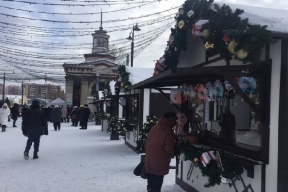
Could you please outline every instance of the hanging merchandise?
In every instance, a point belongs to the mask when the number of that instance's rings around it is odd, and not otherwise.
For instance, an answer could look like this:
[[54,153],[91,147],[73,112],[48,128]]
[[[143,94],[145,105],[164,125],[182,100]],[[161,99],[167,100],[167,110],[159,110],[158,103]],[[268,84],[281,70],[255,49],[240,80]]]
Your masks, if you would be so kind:
[[185,102],[187,98],[186,97],[183,93],[181,89],[171,89],[170,95],[170,99],[171,103],[180,104],[184,103]]
[[[257,84],[254,78],[252,77],[240,77],[238,80],[239,86],[245,94],[250,94],[250,96],[256,93],[257,85]],[[245,71],[240,71],[243,73],[248,73]]]
[[204,94],[204,92],[205,88],[203,84],[200,84],[198,88],[198,98],[202,100],[204,100],[205,99]]
[[224,93],[224,89],[222,83],[218,80],[216,80],[214,84],[214,88],[215,88],[217,92],[216,95],[216,100],[222,100]]
[[224,84],[227,91],[227,94],[228,98],[233,99],[234,99],[235,95],[236,95],[235,90],[228,81],[225,81]]

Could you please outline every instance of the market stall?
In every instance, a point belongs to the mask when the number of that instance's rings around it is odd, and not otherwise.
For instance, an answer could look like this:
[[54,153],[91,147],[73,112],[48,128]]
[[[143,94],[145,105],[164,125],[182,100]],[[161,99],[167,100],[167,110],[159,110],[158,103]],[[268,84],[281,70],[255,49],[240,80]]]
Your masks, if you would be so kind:
[[[288,188],[285,179],[287,175],[284,163],[288,153],[284,150],[287,123],[285,118],[288,108],[286,100],[287,67],[288,27],[283,22],[271,25],[272,20],[261,19],[266,17],[267,10],[256,9],[248,6],[239,6],[246,11],[236,10],[236,5],[226,6],[218,5],[214,6],[211,1],[201,1],[187,0],[176,16],[177,23],[171,34],[163,57],[156,63],[154,76],[132,86],[131,89],[143,89],[173,86],[179,86],[179,89],[171,89],[170,100],[178,106],[188,119],[187,128],[178,145],[179,150],[176,183],[187,191],[216,192],[229,191],[273,191],[284,192]],[[268,29],[262,26],[268,24]],[[272,14],[275,10],[269,10]],[[249,22],[244,18],[250,18]]]

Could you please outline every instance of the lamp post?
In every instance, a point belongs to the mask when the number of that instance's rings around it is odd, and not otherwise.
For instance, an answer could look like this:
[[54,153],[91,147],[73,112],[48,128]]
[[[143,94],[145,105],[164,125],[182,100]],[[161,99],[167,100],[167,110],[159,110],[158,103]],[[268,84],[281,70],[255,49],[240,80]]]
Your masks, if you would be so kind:
[[137,23],[134,27],[133,25],[132,31],[130,33],[129,37],[126,39],[131,40],[131,67],[133,67],[133,63],[134,51],[134,31],[140,31],[142,30],[138,27]]

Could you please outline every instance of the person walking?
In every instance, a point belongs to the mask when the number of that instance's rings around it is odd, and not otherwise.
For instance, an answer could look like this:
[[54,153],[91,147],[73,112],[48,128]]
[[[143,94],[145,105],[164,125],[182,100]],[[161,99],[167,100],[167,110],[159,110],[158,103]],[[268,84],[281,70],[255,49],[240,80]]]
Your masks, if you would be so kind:
[[51,112],[51,121],[53,122],[54,130],[57,131],[57,127],[59,131],[61,127],[61,124],[60,126],[62,114],[61,110],[60,110],[58,105],[57,104]]
[[169,167],[172,156],[173,158],[175,144],[174,141],[175,137],[174,133],[173,128],[176,124],[177,117],[176,113],[172,112],[167,112],[161,117],[156,125],[152,127],[147,137],[145,145],[146,150],[145,161],[145,170],[147,174],[147,183],[148,181],[147,190],[149,192],[160,192],[162,187],[164,176],[169,173]]
[[67,110],[63,105],[61,109],[62,115],[61,123],[62,121],[62,123],[67,121],[66,120],[66,119],[68,115],[68,111]]
[[13,107],[11,109],[11,115],[13,122],[13,127],[17,127],[16,124],[16,122],[17,120],[20,115],[19,110],[19,105],[16,103],[14,103]]
[[27,160],[29,159],[29,151],[31,147],[32,143],[34,143],[34,148],[33,159],[37,159],[39,158],[38,153],[39,149],[40,139],[43,134],[48,135],[48,126],[45,114],[40,108],[40,102],[37,100],[33,100],[32,103],[31,108],[24,113],[22,124],[22,131],[24,136],[28,137],[28,138],[24,153],[24,159]]
[[2,132],[5,132],[6,131],[6,127],[8,126],[6,126],[8,122],[8,118],[10,114],[10,110],[7,104],[5,102],[2,106],[2,108],[0,110],[0,123],[2,128]]
[[89,108],[88,109],[88,104],[85,104],[83,109],[82,110],[82,127],[79,129],[87,129],[88,120],[91,112]]
[[[71,118],[73,107],[71,106],[67,106],[67,122],[69,122]],[[71,121],[72,123],[72,120]]]

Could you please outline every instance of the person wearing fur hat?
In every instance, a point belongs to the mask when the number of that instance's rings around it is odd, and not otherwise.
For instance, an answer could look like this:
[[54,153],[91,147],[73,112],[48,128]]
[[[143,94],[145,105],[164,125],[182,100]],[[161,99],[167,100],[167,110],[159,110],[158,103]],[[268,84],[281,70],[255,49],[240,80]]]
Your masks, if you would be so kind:
[[62,126],[60,126],[62,118],[62,114],[61,110],[60,110],[58,105],[55,105],[55,106],[51,113],[51,121],[52,121],[54,126],[54,130],[57,131],[57,127],[59,131],[61,127]]
[[32,145],[33,142],[34,144],[34,150],[33,159],[39,159],[38,155],[40,139],[43,134],[48,135],[48,126],[45,114],[40,108],[40,102],[37,100],[33,100],[32,103],[31,108],[25,112],[25,115],[23,116],[22,127],[22,131],[24,136],[28,137],[28,138],[24,153],[24,159],[27,160],[29,159],[29,151]]
[[6,127],[8,126],[6,126],[8,122],[8,118],[10,114],[10,110],[7,104],[5,102],[0,110],[0,123],[2,127],[2,132],[5,132],[6,131]]
[[19,110],[19,105],[16,103],[14,103],[13,107],[11,109],[11,115],[13,122],[13,127],[17,127],[16,124],[16,122],[17,120],[20,115]]

